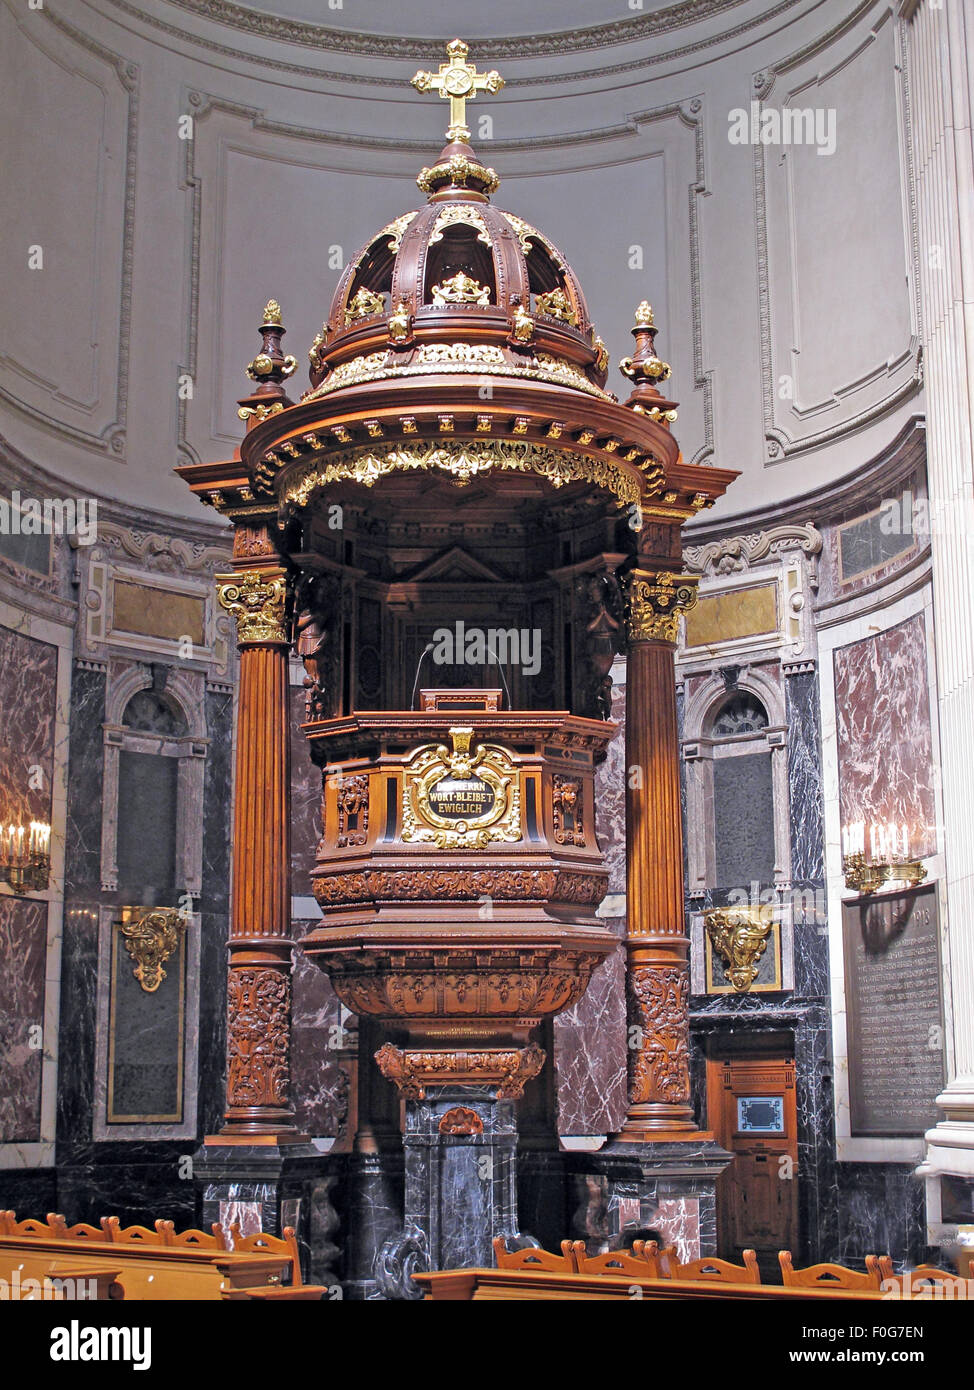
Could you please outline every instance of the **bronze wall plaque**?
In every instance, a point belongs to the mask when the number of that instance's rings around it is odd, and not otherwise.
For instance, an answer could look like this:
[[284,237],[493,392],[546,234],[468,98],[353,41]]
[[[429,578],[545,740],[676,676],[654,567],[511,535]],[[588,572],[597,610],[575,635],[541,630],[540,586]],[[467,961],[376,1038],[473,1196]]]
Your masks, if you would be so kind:
[[938,920],[936,889],[931,886],[918,891],[842,905],[848,1038],[851,1130],[853,1137],[918,1137],[939,1119],[934,1100],[945,1084],[945,1064]]

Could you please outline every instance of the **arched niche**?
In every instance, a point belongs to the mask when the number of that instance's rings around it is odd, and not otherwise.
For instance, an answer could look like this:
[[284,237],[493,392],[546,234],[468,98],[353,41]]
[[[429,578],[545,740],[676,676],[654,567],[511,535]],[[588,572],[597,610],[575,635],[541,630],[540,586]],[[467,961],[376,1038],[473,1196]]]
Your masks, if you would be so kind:
[[698,686],[687,703],[684,724],[683,753],[686,766],[686,827],[688,886],[692,897],[714,890],[750,893],[755,881],[763,889],[784,887],[791,879],[786,719],[783,690],[762,671],[741,670],[729,682],[717,671]]
[[207,741],[204,715],[195,691],[178,672],[169,667],[140,665],[127,668],[109,683],[103,729],[104,769],[102,812],[101,882],[103,891],[120,891],[142,903],[150,896],[164,905],[178,906],[183,897],[198,898],[202,888],[203,795]]

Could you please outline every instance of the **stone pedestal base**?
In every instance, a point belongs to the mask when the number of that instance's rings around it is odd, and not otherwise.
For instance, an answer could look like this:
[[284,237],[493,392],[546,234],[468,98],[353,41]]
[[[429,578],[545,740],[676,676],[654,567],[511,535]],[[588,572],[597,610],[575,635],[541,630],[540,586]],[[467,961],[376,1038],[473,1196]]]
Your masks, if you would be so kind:
[[340,1158],[331,1159],[310,1145],[224,1145],[204,1144],[194,1158],[194,1177],[201,1196],[201,1223],[204,1230],[217,1221],[226,1231],[238,1221],[243,1235],[262,1231],[279,1236],[286,1225],[296,1230],[305,1281],[338,1288],[337,1270],[339,1249],[335,1241],[339,1221],[331,1200],[340,1169]]
[[499,1097],[497,1085],[476,1086],[455,1084],[428,1085],[422,1098],[407,1100],[404,1139],[404,1222],[402,1230],[382,1248],[377,1266],[378,1284],[387,1299],[409,1299],[423,1296],[409,1277],[415,1271],[494,1265],[492,1240],[517,1233],[516,1160],[517,1137],[514,1099]]
[[713,1140],[701,1142],[629,1143],[615,1142],[594,1153],[568,1155],[574,1193],[571,1238],[585,1240],[589,1254],[623,1247],[635,1236],[644,1237],[654,1231],[662,1246],[674,1245],[680,1262],[716,1254],[716,1180],[733,1157]]

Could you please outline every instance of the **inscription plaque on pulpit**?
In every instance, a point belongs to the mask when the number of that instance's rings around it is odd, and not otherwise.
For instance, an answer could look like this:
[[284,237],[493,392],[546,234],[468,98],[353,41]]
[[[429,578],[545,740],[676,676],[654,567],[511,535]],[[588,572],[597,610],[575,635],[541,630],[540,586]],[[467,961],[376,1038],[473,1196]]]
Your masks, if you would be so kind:
[[939,1119],[934,1100],[944,1086],[944,1037],[940,983],[941,978],[936,888],[931,888],[843,906],[846,1000],[847,1004],[851,1135],[865,1137],[919,1136]]

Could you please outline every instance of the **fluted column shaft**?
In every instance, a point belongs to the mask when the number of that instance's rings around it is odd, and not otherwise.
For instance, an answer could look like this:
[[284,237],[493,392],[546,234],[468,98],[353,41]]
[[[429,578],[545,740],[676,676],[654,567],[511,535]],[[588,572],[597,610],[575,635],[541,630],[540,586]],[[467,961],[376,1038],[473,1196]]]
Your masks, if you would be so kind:
[[626,705],[627,821],[627,1012],[629,1052],[629,1107],[619,1141],[685,1140],[697,1131],[690,1102],[689,1057],[689,944],[684,921],[683,844],[674,661],[679,616],[696,602],[696,581],[677,573],[633,570],[626,581],[629,646]]
[[284,622],[286,580],[282,570],[250,571],[217,577],[220,601],[237,620],[240,664],[236,725],[232,886],[227,995],[227,1084],[225,1122],[216,1142],[271,1143],[298,1139],[290,1098],[291,946],[290,932],[289,721],[288,640]]

